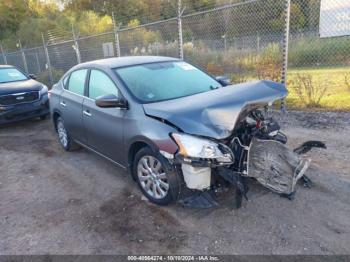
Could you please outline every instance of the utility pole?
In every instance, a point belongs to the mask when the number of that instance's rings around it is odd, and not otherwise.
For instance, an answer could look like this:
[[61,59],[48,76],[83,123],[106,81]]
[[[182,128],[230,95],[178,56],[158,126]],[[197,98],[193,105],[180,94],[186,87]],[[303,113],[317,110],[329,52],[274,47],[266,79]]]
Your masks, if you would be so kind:
[[[286,1],[286,5],[285,10],[286,10],[285,17],[285,28],[283,46],[283,63],[281,81],[286,87],[287,85],[287,79],[288,59],[289,44],[290,24],[290,12],[291,4],[290,0],[284,0]],[[286,112],[286,106],[285,99],[282,99],[281,104],[281,108],[282,112]]]
[[226,34],[224,34],[223,36],[222,34],[222,38],[224,42],[224,50],[226,53],[227,49],[227,43]]
[[7,58],[3,47],[0,43],[0,50],[2,54],[4,62],[7,66],[8,62],[7,64]]
[[182,0],[178,0],[177,6],[178,8],[178,15],[177,19],[178,23],[178,36],[179,54],[179,58],[183,60],[184,59],[183,44],[183,40],[182,23],[182,18],[181,18],[184,11],[184,9],[182,9]]
[[54,82],[51,66],[49,54],[46,42],[45,41],[44,35],[42,34],[43,47],[45,52],[46,62],[47,67],[49,74],[49,78],[51,86],[52,84],[53,86]]
[[120,26],[117,27],[116,24],[115,15],[114,17],[114,12],[112,12],[113,29],[114,33],[115,41],[115,45],[117,57],[120,57],[121,55],[120,49],[119,34],[119,28]]
[[73,47],[76,53],[77,61],[78,64],[82,63],[81,62],[81,55],[80,53],[78,40],[76,36],[73,24],[72,25],[72,31],[74,43]]
[[27,73],[25,74],[29,74],[28,69],[26,58],[24,51],[22,48],[21,40],[19,38],[19,42],[18,42],[20,50],[21,50],[22,58],[25,72]]
[[39,74],[41,71],[40,63],[39,59],[38,52],[35,53],[37,68],[37,73]]

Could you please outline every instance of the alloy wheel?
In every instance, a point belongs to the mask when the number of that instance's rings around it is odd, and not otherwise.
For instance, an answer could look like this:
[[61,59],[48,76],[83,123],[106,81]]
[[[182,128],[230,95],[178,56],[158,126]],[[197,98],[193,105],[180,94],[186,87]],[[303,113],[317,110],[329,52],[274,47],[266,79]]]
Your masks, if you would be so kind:
[[138,178],[142,187],[147,194],[156,199],[162,199],[167,196],[169,189],[169,185],[166,173],[161,163],[158,159],[150,155],[146,155],[139,159],[137,170]]
[[57,130],[59,138],[59,140],[63,147],[66,148],[68,144],[68,137],[67,132],[62,121],[59,120],[57,124]]

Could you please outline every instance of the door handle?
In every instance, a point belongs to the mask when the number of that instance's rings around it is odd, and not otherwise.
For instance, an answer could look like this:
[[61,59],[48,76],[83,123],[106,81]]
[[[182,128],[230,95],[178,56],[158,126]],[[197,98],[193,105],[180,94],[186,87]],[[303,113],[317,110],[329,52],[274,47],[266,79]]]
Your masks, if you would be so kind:
[[63,105],[61,106],[66,107],[66,103],[63,101],[59,103],[61,104],[59,105]]
[[91,116],[93,115],[89,112],[90,111],[85,110],[84,109],[83,114],[90,117]]

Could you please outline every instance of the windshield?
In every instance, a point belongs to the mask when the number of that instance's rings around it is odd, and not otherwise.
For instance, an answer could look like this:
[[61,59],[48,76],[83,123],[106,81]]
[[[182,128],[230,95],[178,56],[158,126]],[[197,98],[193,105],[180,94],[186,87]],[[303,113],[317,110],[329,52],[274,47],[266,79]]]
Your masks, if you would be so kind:
[[126,85],[134,96],[143,102],[147,103],[178,98],[212,90],[222,86],[220,83],[202,71],[187,63],[180,61],[174,62],[164,62],[139,65],[115,69],[116,72]]
[[28,78],[21,72],[15,68],[3,68],[1,69],[0,70],[0,83],[12,82],[19,81],[27,80]]

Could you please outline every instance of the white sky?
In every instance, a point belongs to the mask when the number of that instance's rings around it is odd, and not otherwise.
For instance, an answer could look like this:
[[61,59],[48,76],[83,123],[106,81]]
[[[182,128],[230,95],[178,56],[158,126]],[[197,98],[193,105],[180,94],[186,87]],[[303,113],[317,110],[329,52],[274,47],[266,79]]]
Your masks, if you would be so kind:
[[322,10],[339,9],[346,8],[350,8],[350,0],[321,0],[321,8]]

